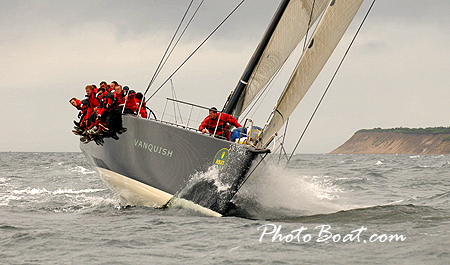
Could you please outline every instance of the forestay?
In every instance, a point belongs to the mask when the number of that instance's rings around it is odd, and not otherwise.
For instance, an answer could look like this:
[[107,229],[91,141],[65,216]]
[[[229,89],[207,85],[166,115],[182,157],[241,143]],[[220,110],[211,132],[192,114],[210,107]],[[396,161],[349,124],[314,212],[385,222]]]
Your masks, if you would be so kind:
[[291,0],[288,4],[269,41],[253,72],[250,77],[247,86],[243,95],[233,112],[233,116],[240,116],[252,101],[255,97],[276,73],[281,67],[306,34],[309,28],[317,19],[326,7],[329,0]]
[[305,51],[299,61],[289,81],[279,99],[273,111],[271,119],[265,129],[261,141],[262,146],[265,147],[269,144],[276,132],[282,127],[286,120],[292,113],[306,93],[322,69],[336,47],[362,3],[364,0],[332,0],[325,11],[310,41],[309,46]]

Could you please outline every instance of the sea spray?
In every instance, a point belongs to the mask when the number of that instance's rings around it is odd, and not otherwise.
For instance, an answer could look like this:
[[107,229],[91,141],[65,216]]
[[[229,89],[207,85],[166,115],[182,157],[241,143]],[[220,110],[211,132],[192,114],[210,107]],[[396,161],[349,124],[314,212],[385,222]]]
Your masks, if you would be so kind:
[[257,218],[262,217],[267,218],[279,218],[282,216],[292,216],[320,214],[330,213],[351,208],[347,203],[342,203],[340,196],[344,191],[333,185],[327,176],[307,176],[299,174],[299,169],[295,169],[287,167],[283,163],[279,164],[273,163],[267,163],[257,170],[237,195],[237,206],[246,209],[251,218]]
[[216,166],[212,166],[205,172],[197,172],[189,181],[185,186],[175,197],[189,200],[197,204],[208,208],[212,205],[216,204],[219,199],[221,198],[221,194],[227,191],[231,185],[223,182],[222,181],[219,174],[220,170]]

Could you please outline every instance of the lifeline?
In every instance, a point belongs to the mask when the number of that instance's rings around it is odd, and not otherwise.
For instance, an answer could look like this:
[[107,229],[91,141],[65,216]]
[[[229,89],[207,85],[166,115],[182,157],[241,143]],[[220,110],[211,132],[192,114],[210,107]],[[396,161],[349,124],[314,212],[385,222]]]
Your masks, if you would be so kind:
[[173,153],[173,151],[165,148],[148,143],[135,139],[134,140],[134,145],[147,150],[153,153],[157,153],[163,155],[163,156],[172,157]]

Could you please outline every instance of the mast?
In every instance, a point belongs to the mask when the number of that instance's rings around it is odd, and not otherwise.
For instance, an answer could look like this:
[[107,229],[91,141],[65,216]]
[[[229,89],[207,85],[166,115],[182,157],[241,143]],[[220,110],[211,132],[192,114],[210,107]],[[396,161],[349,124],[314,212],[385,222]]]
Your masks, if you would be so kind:
[[270,23],[263,36],[263,37],[254,53],[236,87],[230,96],[223,109],[223,112],[233,115],[234,112],[238,116],[242,107],[242,94],[247,85],[251,75],[255,69],[258,62],[269,42],[282,16],[285,11],[288,4],[289,4],[290,0],[282,0]]

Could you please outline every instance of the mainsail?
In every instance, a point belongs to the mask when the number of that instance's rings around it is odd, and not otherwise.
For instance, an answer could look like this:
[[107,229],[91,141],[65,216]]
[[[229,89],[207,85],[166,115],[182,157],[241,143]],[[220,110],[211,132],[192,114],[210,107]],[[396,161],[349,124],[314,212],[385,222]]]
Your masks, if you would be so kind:
[[273,111],[271,119],[264,130],[261,141],[261,145],[265,147],[269,144],[278,130],[282,127],[286,120],[292,113],[312,84],[326,63],[356,14],[363,0],[332,0],[329,4],[312,37],[308,47],[303,54],[298,63],[289,81],[279,99]]
[[[225,108],[224,111],[237,117],[241,114],[254,98],[276,73],[281,67],[306,34],[309,29],[326,7],[329,0],[292,0],[290,1],[282,1],[279,8],[272,21],[273,28],[269,27],[265,34],[268,42],[264,42],[264,37],[246,68],[242,77],[234,92],[233,97],[234,102],[229,103]],[[243,90],[242,94],[236,94],[239,89]],[[262,54],[258,52],[261,48]]]

